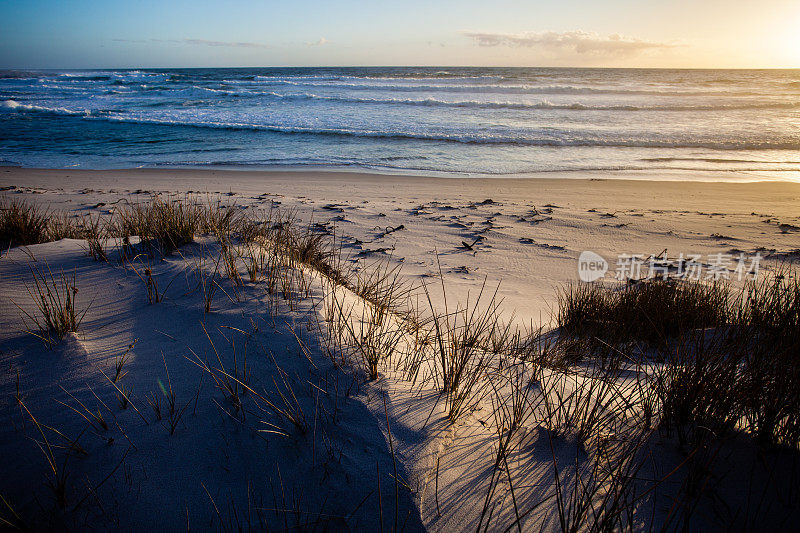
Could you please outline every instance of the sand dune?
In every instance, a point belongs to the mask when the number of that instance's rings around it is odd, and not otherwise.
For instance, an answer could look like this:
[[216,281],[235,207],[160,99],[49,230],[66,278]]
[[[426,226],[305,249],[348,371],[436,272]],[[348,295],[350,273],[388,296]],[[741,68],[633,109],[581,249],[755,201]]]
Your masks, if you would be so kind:
[[[35,527],[118,529],[144,528],[382,530],[562,529],[556,486],[565,491],[569,510],[585,506],[575,521],[591,523],[592,511],[625,475],[649,482],[665,476],[684,459],[673,438],[649,433],[632,449],[620,436],[641,415],[642,391],[635,376],[648,368],[623,366],[610,378],[588,363],[564,370],[520,359],[512,361],[483,347],[475,351],[483,372],[496,378],[477,384],[457,416],[439,381],[435,341],[421,342],[401,313],[383,312],[351,286],[339,286],[305,263],[286,265],[292,297],[269,292],[263,278],[247,281],[246,260],[236,261],[241,282],[225,270],[223,241],[200,235],[165,257],[146,255],[135,237],[130,245],[141,254],[122,263],[120,242],[110,243],[108,263],[88,258],[85,241],[70,239],[9,249],[0,259],[0,448],[13,461],[0,482],[0,493],[10,504],[0,515],[16,525],[11,509]],[[112,221],[126,203],[197,198],[234,205],[236,213],[253,214],[277,208],[302,220],[297,226],[338,239],[343,266],[354,278],[379,264],[401,267],[399,282],[429,285],[430,313],[474,304],[484,286],[480,306],[496,309],[493,325],[550,327],[558,289],[578,280],[578,256],[588,249],[607,259],[613,272],[619,254],[698,255],[707,269],[714,254],[761,256],[765,272],[798,257],[800,246],[800,184],[414,178],[353,173],[166,170],[87,171],[2,168],[0,178],[3,198],[32,202],[79,216],[101,215]],[[729,511],[702,504],[693,519],[698,528],[735,523],[736,513],[766,486],[769,523],[777,527],[798,516],[798,507],[768,491],[797,486],[795,473],[783,468],[794,455],[778,451],[760,460],[750,446],[736,441],[720,452],[721,463],[743,465],[718,487]],[[75,276],[76,309],[86,312],[78,330],[49,347],[30,334],[36,312],[32,275]],[[602,404],[603,422],[590,438],[557,432],[545,398],[581,396]],[[625,523],[632,529],[675,525],[672,507],[652,496],[679,489],[684,477],[668,477],[640,500],[653,508]],[[633,468],[618,457],[652,449],[646,468],[606,478],[597,464]],[[363,347],[366,336],[384,349],[374,377],[365,374]],[[502,397],[532,403],[517,423],[497,405]],[[203,308],[210,279],[218,289],[207,313]],[[410,305],[428,306],[426,293],[418,291]],[[595,492],[569,491],[593,483]],[[509,447],[506,456],[496,451],[504,441]],[[268,256],[271,243],[259,242]]]

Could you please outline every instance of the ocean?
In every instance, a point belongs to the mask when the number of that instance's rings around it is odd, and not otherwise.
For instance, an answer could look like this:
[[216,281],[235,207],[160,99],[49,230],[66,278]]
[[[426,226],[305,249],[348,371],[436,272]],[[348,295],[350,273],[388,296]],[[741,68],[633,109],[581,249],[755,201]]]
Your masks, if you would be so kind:
[[372,67],[368,68],[263,68],[54,71],[0,71],[0,165],[64,168],[194,167],[351,169],[447,176],[546,176],[558,171],[570,176],[657,177],[676,179],[755,179],[800,180],[800,70],[660,70],[526,68]]

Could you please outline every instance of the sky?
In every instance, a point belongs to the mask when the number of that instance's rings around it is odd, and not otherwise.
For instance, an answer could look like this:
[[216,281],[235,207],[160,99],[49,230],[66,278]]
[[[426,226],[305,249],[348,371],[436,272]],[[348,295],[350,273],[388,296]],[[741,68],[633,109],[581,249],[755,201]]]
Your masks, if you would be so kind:
[[426,1],[286,0],[282,1],[226,0],[104,0],[0,0],[0,68],[91,68],[422,65],[443,66],[543,66],[705,68],[800,68],[800,0],[557,0],[535,1],[490,0]]

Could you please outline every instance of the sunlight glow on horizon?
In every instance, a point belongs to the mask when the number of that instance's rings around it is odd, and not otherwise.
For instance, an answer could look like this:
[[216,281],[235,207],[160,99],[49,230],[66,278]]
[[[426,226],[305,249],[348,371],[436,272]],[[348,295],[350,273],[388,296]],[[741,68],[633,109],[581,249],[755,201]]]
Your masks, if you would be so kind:
[[800,3],[795,7],[795,13],[786,18],[781,25],[783,26],[783,37],[779,39],[779,43],[784,46],[787,53],[787,57],[788,61],[795,65],[800,66]]

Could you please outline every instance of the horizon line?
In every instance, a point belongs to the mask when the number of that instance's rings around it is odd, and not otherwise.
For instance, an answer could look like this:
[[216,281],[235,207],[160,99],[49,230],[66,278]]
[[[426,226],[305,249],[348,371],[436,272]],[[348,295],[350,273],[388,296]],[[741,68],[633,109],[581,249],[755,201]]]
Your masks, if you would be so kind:
[[592,66],[537,66],[499,65],[410,65],[354,65],[248,65],[226,66],[193,66],[189,67],[171,66],[128,66],[104,67],[0,67],[0,71],[48,71],[103,70],[164,70],[173,69],[192,70],[225,69],[306,69],[383,68],[421,68],[428,69],[439,68],[443,69],[452,68],[486,68],[509,69],[556,69],[589,70],[800,70],[800,66],[788,67],[710,67],[706,66],[698,67],[628,67]]

